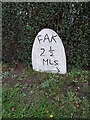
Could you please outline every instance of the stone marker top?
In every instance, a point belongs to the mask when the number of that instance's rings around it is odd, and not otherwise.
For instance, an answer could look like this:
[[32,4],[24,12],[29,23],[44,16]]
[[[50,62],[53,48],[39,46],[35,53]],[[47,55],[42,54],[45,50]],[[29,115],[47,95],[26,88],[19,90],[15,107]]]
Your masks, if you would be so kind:
[[32,65],[34,70],[43,72],[44,71],[48,72],[57,73],[57,72],[61,74],[65,74],[66,72],[66,57],[64,47],[62,42],[60,38],[56,32],[51,29],[47,28],[43,29],[42,29],[37,35],[34,42],[32,50]]

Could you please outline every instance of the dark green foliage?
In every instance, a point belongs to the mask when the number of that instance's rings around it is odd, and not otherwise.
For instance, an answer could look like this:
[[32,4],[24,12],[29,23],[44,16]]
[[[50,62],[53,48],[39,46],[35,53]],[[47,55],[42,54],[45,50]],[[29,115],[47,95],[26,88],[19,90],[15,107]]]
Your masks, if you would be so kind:
[[22,61],[26,63],[31,64],[31,55],[32,47],[35,37],[40,30],[44,28],[50,28],[56,31],[62,40],[65,48],[67,58],[67,62],[68,68],[78,67],[89,66],[89,53],[90,55],[89,48],[89,3],[3,3],[2,6],[2,14],[3,20],[2,18],[3,32],[3,60],[9,63],[16,61]]

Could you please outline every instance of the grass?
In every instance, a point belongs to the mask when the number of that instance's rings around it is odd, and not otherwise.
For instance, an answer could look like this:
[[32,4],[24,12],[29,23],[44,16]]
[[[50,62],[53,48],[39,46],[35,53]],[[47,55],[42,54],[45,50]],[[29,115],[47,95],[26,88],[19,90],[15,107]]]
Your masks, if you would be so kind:
[[3,82],[2,103],[2,114],[3,118],[21,118],[25,117],[38,118],[46,118],[46,119],[50,118],[54,118],[57,120],[59,120],[61,118],[90,118],[90,113],[89,106],[90,94],[89,96],[90,91],[89,84],[90,72],[85,70],[74,70],[70,72],[69,72],[65,75],[53,74],[49,73],[42,73],[33,71],[31,68],[24,68],[19,71],[21,71],[20,73],[15,70],[11,71],[6,69],[3,71]]

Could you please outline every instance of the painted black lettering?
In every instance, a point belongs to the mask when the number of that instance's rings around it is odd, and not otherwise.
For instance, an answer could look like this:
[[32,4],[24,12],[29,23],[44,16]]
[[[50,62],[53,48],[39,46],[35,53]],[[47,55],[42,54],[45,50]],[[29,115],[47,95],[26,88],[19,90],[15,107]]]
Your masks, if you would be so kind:
[[58,70],[58,74],[60,71],[58,67],[57,66],[56,69]]
[[48,66],[48,58],[47,60],[43,59],[43,65],[46,63]]
[[43,48],[41,48],[42,52],[40,55],[41,56],[45,56],[44,53],[45,53],[45,49]]
[[52,34],[51,43],[53,39],[55,43],[57,43],[55,39],[56,36],[57,38],[57,35],[53,35]]
[[58,65],[58,60],[54,60],[55,66]]
[[40,44],[40,41],[42,41],[42,39],[40,39],[41,35],[38,35],[37,38]]
[[52,65],[53,65],[53,64],[49,58],[49,64]]
[[44,42],[43,40],[44,43],[46,39],[47,40],[50,42],[50,40],[48,34],[46,34],[44,38]]
[[54,56],[54,55],[53,51],[56,51],[51,49],[53,48],[50,46],[50,48],[49,52],[51,53],[50,56]]

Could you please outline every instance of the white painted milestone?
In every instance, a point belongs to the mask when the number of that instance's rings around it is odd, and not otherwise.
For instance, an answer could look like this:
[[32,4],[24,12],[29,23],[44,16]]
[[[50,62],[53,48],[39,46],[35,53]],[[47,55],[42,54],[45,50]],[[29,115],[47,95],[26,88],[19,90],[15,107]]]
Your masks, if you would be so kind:
[[47,28],[43,29],[37,34],[37,35],[34,42],[32,50],[32,64],[33,68],[35,71],[46,72],[51,73],[49,72],[56,73],[65,74],[67,72],[66,67],[66,58],[65,51],[62,41],[56,32],[51,29]]

